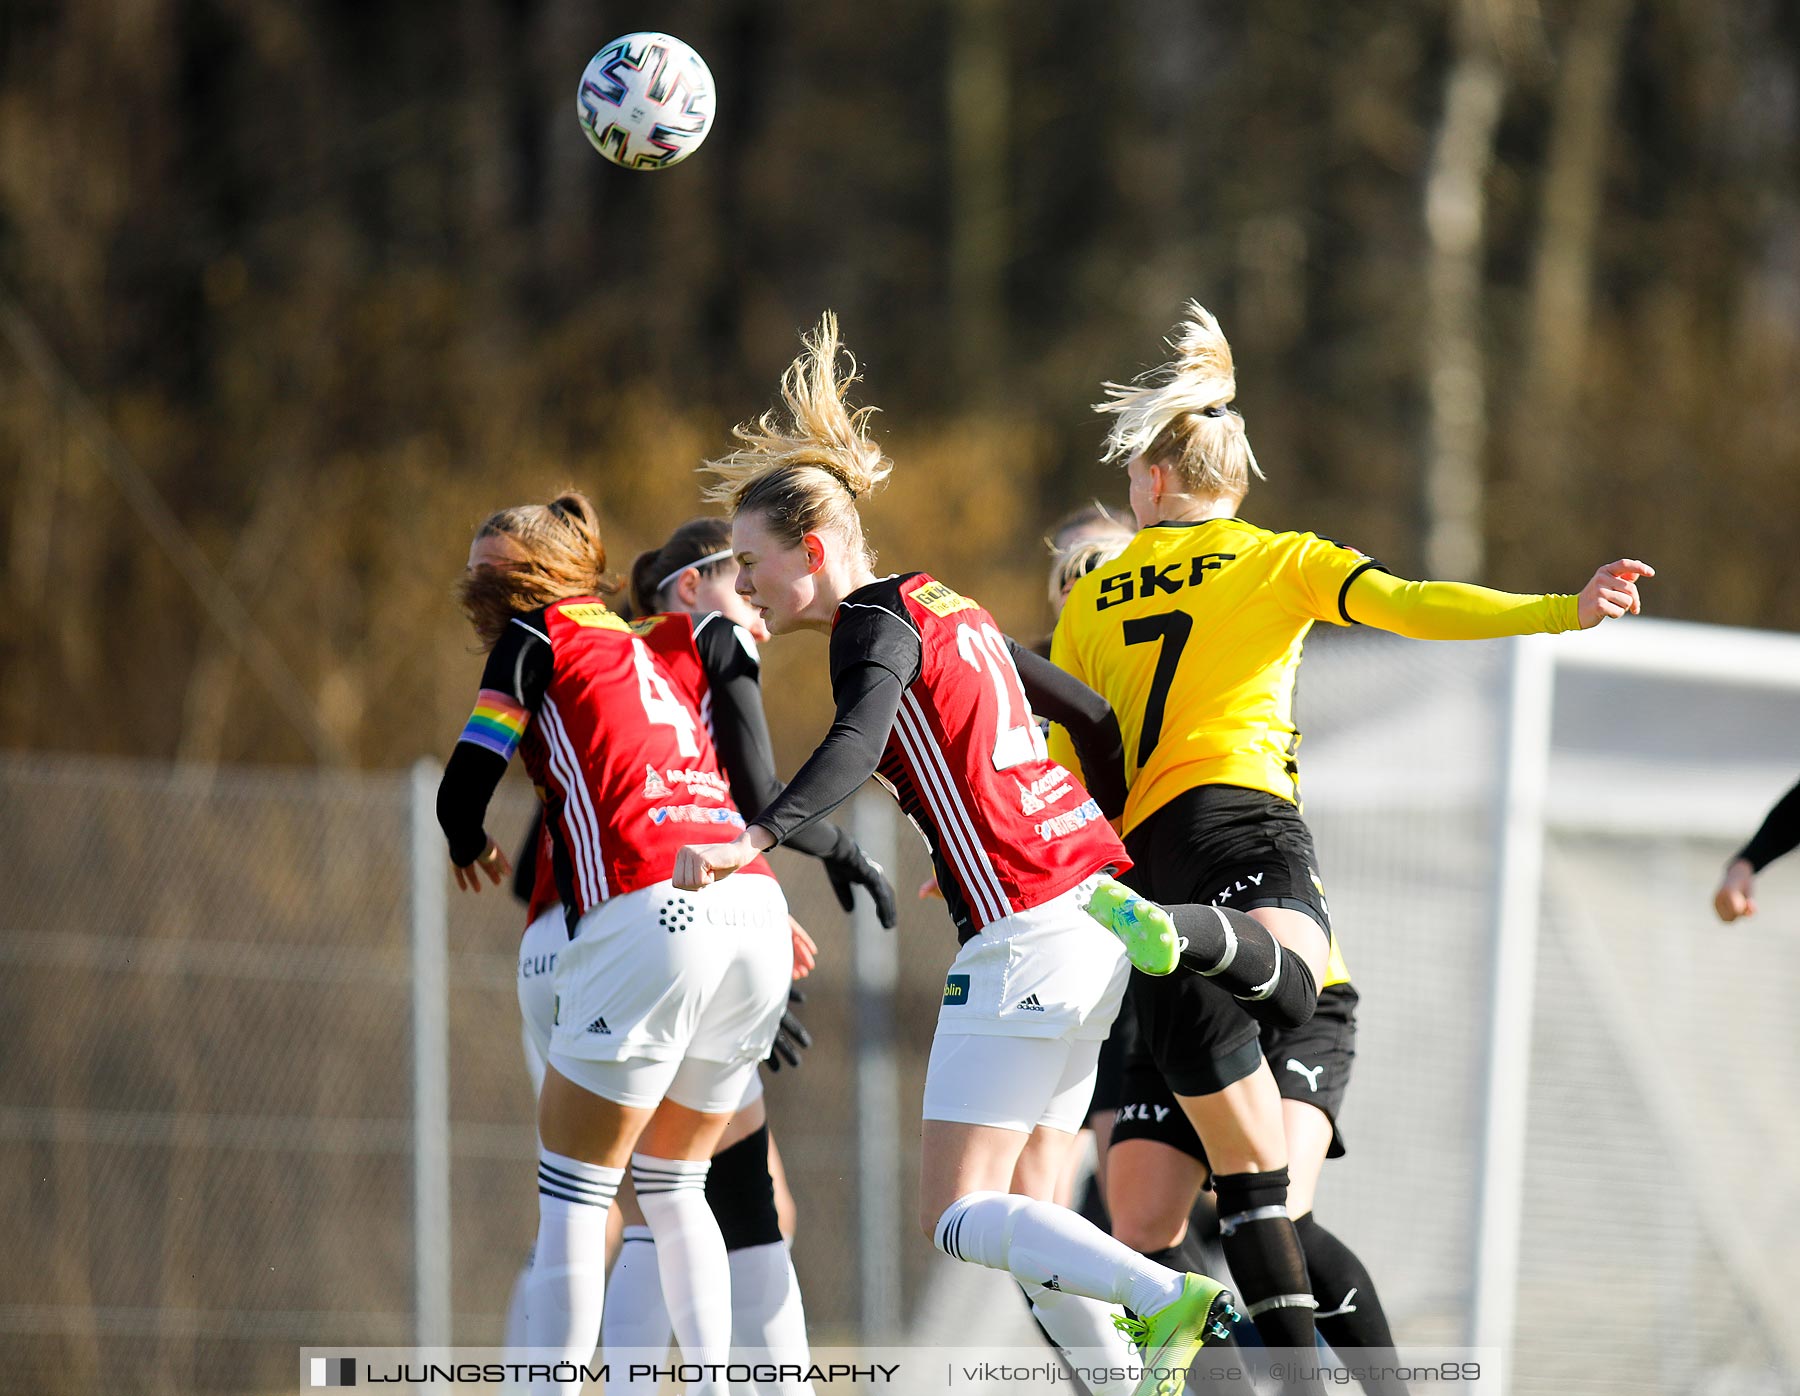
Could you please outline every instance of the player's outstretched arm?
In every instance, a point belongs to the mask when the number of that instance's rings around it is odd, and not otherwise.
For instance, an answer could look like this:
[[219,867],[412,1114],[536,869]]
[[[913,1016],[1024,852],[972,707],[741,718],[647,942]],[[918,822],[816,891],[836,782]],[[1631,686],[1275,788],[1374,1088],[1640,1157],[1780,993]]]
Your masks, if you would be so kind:
[[[773,838],[758,826],[752,825],[743,836],[729,843],[706,845],[685,845],[677,851],[672,878],[673,885],[680,890],[697,891],[725,878],[752,860],[761,852],[773,846]],[[760,842],[752,836],[761,834]]]
[[1123,812],[1127,790],[1124,767],[1123,739],[1117,717],[1106,698],[1046,659],[1007,637],[1007,644],[1032,711],[1067,731],[1077,753],[1081,780],[1109,820]]
[[1640,611],[1639,580],[1654,576],[1652,568],[1633,559],[1622,559],[1600,568],[1579,594],[1516,594],[1464,583],[1441,581],[1407,581],[1371,566],[1356,574],[1345,586],[1340,603],[1344,618],[1411,638],[1442,640],[1486,639],[1591,628],[1606,619]]
[[847,800],[874,774],[898,714],[904,686],[898,675],[879,663],[855,664],[839,677],[837,714],[824,739],[782,792],[733,843],[685,846],[677,854],[674,883],[683,890],[696,890],[726,876]]
[[445,768],[436,799],[436,813],[447,842],[458,888],[479,893],[483,876],[494,886],[513,871],[509,859],[484,829],[489,804],[528,725],[541,704],[550,676],[551,650],[530,626],[509,624],[487,658],[478,700]]
[[1755,915],[1755,875],[1773,861],[1800,846],[1800,783],[1796,783],[1770,811],[1757,831],[1727,866],[1714,898],[1715,911],[1723,922]]
[[[777,776],[760,683],[760,665],[729,623],[716,617],[698,635],[696,644],[713,693],[712,719],[714,743],[740,813],[751,823],[782,794],[783,787]],[[834,894],[845,911],[854,909],[853,888],[863,886],[871,897],[882,926],[892,929],[897,923],[896,897],[883,869],[863,851],[847,831],[821,819],[798,828],[783,840],[785,846],[823,861]]]

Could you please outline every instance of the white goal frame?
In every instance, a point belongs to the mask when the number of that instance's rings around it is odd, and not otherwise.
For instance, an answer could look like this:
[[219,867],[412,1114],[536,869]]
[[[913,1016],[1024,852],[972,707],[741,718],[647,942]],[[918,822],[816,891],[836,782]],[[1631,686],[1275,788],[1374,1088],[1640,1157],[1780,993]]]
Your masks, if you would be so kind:
[[[1545,837],[1549,828],[1593,827],[1590,816],[1566,811],[1553,815],[1550,800],[1552,719],[1557,677],[1563,671],[1604,671],[1669,680],[1702,681],[1721,688],[1772,688],[1800,695],[1800,635],[1635,618],[1607,622],[1592,632],[1559,636],[1534,636],[1508,641],[1506,691],[1502,703],[1489,990],[1468,1341],[1472,1347],[1512,1351],[1517,1303],[1536,968],[1544,878]],[[1684,810],[1684,828],[1695,834],[1746,837],[1764,812],[1744,809],[1729,827]]]

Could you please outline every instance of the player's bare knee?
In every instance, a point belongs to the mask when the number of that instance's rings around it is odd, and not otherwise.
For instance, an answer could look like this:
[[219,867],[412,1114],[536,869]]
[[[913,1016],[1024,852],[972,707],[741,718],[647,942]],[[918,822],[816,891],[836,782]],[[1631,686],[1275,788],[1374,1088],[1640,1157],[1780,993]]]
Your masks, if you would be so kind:
[[1179,1243],[1186,1229],[1187,1219],[1185,1214],[1171,1212],[1166,1209],[1156,1209],[1122,1217],[1116,1213],[1112,1214],[1112,1227],[1114,1238],[1137,1252],[1148,1254],[1172,1247]]
[[936,1246],[939,1229],[946,1212],[959,1200],[956,1195],[949,1193],[922,1192],[918,1217],[920,1229],[927,1240]]

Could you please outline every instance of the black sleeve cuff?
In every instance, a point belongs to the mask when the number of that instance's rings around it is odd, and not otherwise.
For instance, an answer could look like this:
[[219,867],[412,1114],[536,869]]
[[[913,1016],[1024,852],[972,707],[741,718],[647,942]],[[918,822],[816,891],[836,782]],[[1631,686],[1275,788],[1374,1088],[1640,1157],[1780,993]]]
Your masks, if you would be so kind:
[[1373,571],[1389,573],[1389,569],[1371,557],[1355,568],[1345,579],[1341,585],[1337,600],[1338,609],[1346,625],[1360,624],[1348,612],[1346,603],[1348,589],[1355,580],[1366,572]]

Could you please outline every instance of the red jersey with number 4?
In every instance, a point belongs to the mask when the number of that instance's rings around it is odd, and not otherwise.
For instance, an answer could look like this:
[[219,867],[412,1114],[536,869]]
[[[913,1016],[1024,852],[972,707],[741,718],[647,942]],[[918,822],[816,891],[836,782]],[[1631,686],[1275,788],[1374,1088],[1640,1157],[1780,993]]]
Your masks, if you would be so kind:
[[1049,759],[1003,634],[985,609],[924,573],[880,580],[851,594],[834,615],[832,658],[834,673],[856,662],[877,662],[894,670],[905,686],[898,717],[877,771],[933,849],[941,886],[955,913],[974,930],[1049,901],[1100,870],[1126,870],[1132,862],[1095,801],[1072,773]]
[[[671,878],[677,850],[685,844],[729,842],[745,829],[702,717],[709,693],[687,616],[659,616],[634,626],[621,619],[596,598],[561,601],[514,623],[535,630],[554,656],[550,681],[520,743],[519,751],[547,809],[551,879],[540,856],[531,915],[546,909],[546,881],[583,913],[608,899]],[[758,857],[740,873],[773,875],[765,860]]]

